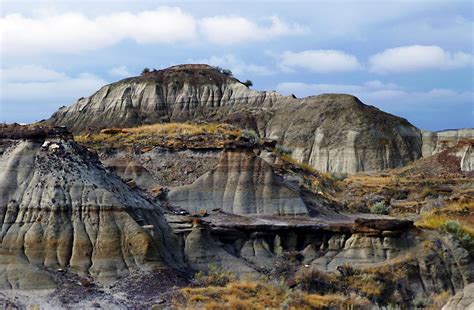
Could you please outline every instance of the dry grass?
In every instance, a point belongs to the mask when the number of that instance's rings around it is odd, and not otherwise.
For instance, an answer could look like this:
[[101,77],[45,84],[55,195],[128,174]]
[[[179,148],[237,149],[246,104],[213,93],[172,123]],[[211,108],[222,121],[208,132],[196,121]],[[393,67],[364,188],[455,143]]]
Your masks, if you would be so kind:
[[313,309],[336,308],[346,308],[352,305],[358,305],[367,304],[367,300],[361,299],[355,299],[338,294],[330,294],[324,295],[310,294],[295,290],[291,290],[282,285],[264,283],[256,281],[235,281],[229,283],[225,286],[213,286],[193,288],[185,288],[181,290],[179,295],[175,297],[174,306],[181,309],[276,309],[284,307],[288,309]]
[[316,169],[315,169],[310,165],[309,164],[300,162],[295,159],[289,155],[287,154],[279,154],[280,158],[285,162],[289,163],[295,166],[296,166],[304,171],[306,171],[310,173],[316,173]]
[[[240,135],[241,131],[230,125],[213,123],[205,124],[177,123],[167,123],[163,124],[148,125],[132,128],[127,128],[119,129],[113,128],[105,129],[96,134],[82,135],[75,136],[75,140],[80,144],[100,150],[114,148],[140,147],[157,146],[176,148],[184,147],[190,144],[212,147],[222,147],[226,141],[234,139]],[[189,139],[194,136],[194,140]]]
[[122,130],[122,131],[138,135],[143,135],[147,136],[151,135],[172,136],[182,135],[189,136],[193,136],[203,134],[230,134],[239,135],[240,131],[230,126],[225,125],[216,123],[202,124],[178,123],[167,123],[163,124],[146,125],[134,128],[126,128]]
[[440,229],[449,221],[457,221],[461,224],[463,229],[469,234],[474,237],[474,201],[470,201],[468,202],[450,202],[445,206],[441,208],[426,212],[422,214],[421,219],[416,222],[416,225],[423,228],[432,229]]

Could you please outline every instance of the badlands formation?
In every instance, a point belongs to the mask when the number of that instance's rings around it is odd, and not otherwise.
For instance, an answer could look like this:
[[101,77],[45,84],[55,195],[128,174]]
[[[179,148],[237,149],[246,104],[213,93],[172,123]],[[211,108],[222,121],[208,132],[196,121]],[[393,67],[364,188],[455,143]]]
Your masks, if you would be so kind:
[[[326,94],[300,99],[271,92],[258,92],[207,65],[182,65],[148,73],[102,87],[98,92],[56,112],[50,119],[35,125],[1,125],[0,130],[0,212],[2,223],[0,242],[0,296],[11,306],[138,308],[213,308],[262,308],[421,307],[456,309],[472,306],[474,274],[474,235],[473,130],[424,132],[405,120],[366,105],[351,95]],[[275,295],[265,302],[262,297],[268,291]]]

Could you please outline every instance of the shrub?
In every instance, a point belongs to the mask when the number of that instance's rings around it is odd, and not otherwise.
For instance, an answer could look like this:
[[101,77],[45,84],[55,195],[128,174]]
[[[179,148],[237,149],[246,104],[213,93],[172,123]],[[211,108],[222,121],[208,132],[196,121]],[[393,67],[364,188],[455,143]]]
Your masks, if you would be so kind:
[[244,85],[248,87],[249,87],[253,86],[253,82],[250,80],[245,80],[247,81],[243,82]]
[[232,77],[233,75],[232,71],[228,69],[222,69],[222,73],[225,75]]
[[348,176],[348,174],[346,173],[332,173],[332,178],[336,181],[341,181],[345,180]]
[[207,272],[200,271],[195,274],[195,283],[199,286],[224,286],[231,282],[236,281],[236,275],[229,271],[224,271],[215,265],[209,265]]
[[150,72],[150,69],[146,67],[146,68],[143,69],[141,73],[141,75],[144,75]]
[[457,220],[449,220],[444,223],[442,227],[445,231],[449,233],[459,242],[461,246],[468,250],[470,253],[474,253],[474,236],[467,231]]
[[375,203],[370,209],[371,213],[376,214],[384,215],[388,215],[390,210],[389,209],[383,201],[382,201]]
[[293,152],[292,151],[291,149],[280,144],[276,144],[274,151],[279,154],[282,155],[289,155]]
[[253,130],[244,130],[241,134],[242,137],[246,139],[253,144],[256,145],[260,143],[260,138],[258,134]]
[[422,294],[417,294],[413,300],[413,306],[416,308],[425,308],[427,306],[427,302],[425,298],[424,298]]
[[233,75],[232,71],[228,69],[224,69],[218,66],[214,66],[213,68],[217,71],[225,75],[232,77]]

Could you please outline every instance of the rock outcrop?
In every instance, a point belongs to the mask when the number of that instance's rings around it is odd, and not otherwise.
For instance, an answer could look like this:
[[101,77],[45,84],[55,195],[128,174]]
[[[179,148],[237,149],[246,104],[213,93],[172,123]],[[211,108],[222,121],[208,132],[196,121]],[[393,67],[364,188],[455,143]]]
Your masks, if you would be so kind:
[[103,87],[90,97],[80,99],[75,104],[60,109],[47,121],[52,124],[66,126],[76,133],[108,127],[127,127],[159,122],[204,121],[224,121],[255,130],[263,137],[269,137],[292,149],[295,158],[312,166],[320,171],[347,172],[367,171],[398,167],[421,157],[422,140],[420,131],[404,119],[383,112],[374,107],[365,105],[355,97],[349,95],[329,94],[298,99],[292,96],[283,96],[275,92],[264,92],[251,90],[236,79],[225,75],[209,66],[203,65],[182,65],[148,73],[138,77],[129,78]]
[[292,188],[279,176],[274,173],[272,166],[254,154],[252,150],[228,150],[223,152],[217,166],[197,179],[194,183],[173,189],[169,194],[169,200],[172,205],[177,206],[191,212],[197,212],[201,210],[209,211],[220,208],[224,212],[236,214],[269,214],[292,215],[309,213],[297,188]]
[[422,157],[427,157],[441,152],[447,149],[455,146],[461,142],[468,140],[474,139],[474,128],[465,128],[467,129],[450,130],[434,132],[426,131],[422,131],[423,144],[422,153]]
[[61,124],[68,127],[75,133],[89,129],[111,127],[130,127],[142,124],[149,124],[161,122],[196,120],[207,120],[220,114],[224,115],[244,106],[253,107],[270,107],[275,100],[282,96],[274,92],[260,92],[251,90],[234,78],[225,75],[206,65],[181,65],[162,70],[151,72],[138,77],[129,78],[103,87],[90,97],[82,98],[71,106],[62,108],[53,115],[50,121],[54,124]]
[[4,134],[12,128],[0,128],[0,137],[10,137],[0,140],[0,219],[1,223],[0,242],[0,288],[41,288],[55,286],[46,270],[67,269],[80,275],[89,276],[105,281],[113,280],[131,270],[146,268],[163,268],[183,266],[181,252],[176,245],[178,241],[165,221],[160,207],[152,203],[122,182],[116,175],[105,170],[96,157],[69,139],[69,135],[53,134],[46,128],[25,126],[16,128],[22,135],[11,136]]

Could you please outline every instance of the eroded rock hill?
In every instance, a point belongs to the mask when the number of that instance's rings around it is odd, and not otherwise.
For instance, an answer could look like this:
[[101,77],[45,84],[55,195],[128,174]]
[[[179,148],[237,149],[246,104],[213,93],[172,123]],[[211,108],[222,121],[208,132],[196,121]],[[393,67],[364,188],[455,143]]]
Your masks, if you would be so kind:
[[275,174],[272,167],[262,159],[254,154],[252,150],[228,150],[223,153],[217,166],[197,179],[194,183],[177,188],[169,193],[170,203],[183,208],[190,212],[197,212],[201,210],[209,210],[220,209],[225,212],[236,214],[277,214],[284,215],[307,214],[308,210],[300,195],[298,187],[291,188],[289,184],[285,183],[282,177]]
[[47,121],[52,124],[67,126],[75,133],[107,127],[127,127],[159,122],[182,121],[223,121],[256,130],[261,136],[275,139],[281,144],[294,150],[295,157],[321,171],[347,172],[367,171],[398,167],[422,157],[422,136],[420,131],[404,119],[383,112],[374,107],[365,105],[353,96],[347,95],[329,94],[298,99],[292,96],[283,96],[275,92],[264,92],[251,90],[236,79],[225,75],[206,65],[182,65],[148,73],[138,77],[129,78],[103,87],[90,97],[80,99],[73,105],[61,108]]
[[178,267],[183,265],[181,253],[177,248],[177,240],[166,223],[160,207],[150,202],[137,192],[132,190],[115,175],[104,169],[97,157],[76,144],[62,129],[55,130],[45,127],[12,126],[0,128],[0,185],[0,218],[1,222],[0,243],[0,288],[22,288],[20,289],[55,287],[46,269],[66,268],[79,275],[92,276],[100,280],[109,281],[136,269]]

